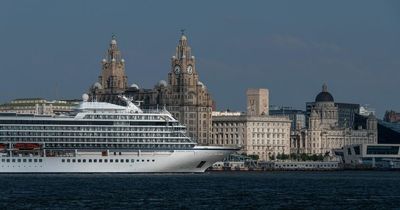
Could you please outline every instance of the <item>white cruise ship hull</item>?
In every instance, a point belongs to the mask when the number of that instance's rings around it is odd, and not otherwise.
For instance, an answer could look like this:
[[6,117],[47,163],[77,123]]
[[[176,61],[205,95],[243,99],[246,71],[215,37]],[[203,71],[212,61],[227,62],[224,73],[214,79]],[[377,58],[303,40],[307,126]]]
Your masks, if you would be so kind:
[[158,151],[141,151],[131,152],[111,153],[105,156],[100,152],[79,152],[73,157],[0,157],[0,173],[199,173],[203,172],[214,163],[222,160],[230,154],[238,150],[237,148],[215,147],[205,147],[197,146],[192,149],[188,150]]

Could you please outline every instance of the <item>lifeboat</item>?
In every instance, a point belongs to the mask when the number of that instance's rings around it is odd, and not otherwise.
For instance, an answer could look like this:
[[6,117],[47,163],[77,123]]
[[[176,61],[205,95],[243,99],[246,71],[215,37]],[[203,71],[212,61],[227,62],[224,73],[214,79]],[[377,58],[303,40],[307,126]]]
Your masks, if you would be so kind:
[[6,144],[0,144],[0,151],[4,151],[6,148],[7,147]]
[[22,150],[30,150],[39,149],[41,148],[40,144],[34,143],[16,143],[14,146],[15,149]]

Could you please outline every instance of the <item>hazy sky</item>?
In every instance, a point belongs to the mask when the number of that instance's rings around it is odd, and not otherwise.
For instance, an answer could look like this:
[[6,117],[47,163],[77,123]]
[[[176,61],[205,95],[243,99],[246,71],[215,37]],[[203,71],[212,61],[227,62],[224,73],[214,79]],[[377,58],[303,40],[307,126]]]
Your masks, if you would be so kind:
[[219,109],[245,110],[245,89],[252,87],[261,87],[270,89],[270,103],[304,109],[306,101],[313,101],[324,81],[337,102],[368,104],[377,110],[379,118],[388,109],[400,110],[400,1],[281,1],[203,1],[43,1],[12,1],[0,2],[0,70],[0,103],[21,97],[67,98],[80,98],[97,79],[101,69],[100,62],[105,55],[112,34],[116,33],[119,46],[126,61],[126,71],[129,83],[137,83],[140,87],[151,88],[161,79],[166,80],[170,65],[170,58],[174,54],[181,28],[185,28],[193,54],[196,58],[201,81],[207,86]]

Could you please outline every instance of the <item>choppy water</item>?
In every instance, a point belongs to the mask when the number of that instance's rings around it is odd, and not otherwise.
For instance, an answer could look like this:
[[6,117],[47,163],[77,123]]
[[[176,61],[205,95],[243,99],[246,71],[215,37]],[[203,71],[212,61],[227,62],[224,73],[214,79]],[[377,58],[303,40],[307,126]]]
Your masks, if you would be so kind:
[[336,172],[240,172],[193,174],[158,174],[143,175],[121,174],[59,174],[51,175],[47,174],[35,175],[10,174],[0,175],[0,209],[161,209],[400,209],[400,172],[364,171],[340,171]]

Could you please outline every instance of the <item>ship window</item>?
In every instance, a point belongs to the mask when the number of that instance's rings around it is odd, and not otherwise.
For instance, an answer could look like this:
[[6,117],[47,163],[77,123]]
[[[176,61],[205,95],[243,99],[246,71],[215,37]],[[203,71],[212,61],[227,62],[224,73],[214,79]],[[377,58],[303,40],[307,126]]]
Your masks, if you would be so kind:
[[86,159],[81,160],[84,162],[82,163],[86,163]]
[[88,159],[90,160],[87,162],[91,163],[92,161],[92,159]]
[[140,162],[139,158],[137,161],[138,162]]
[[116,152],[114,152],[114,155],[116,155]]
[[102,159],[99,159],[99,163],[102,163]]
[[21,159],[17,159],[18,162],[21,162]]
[[62,159],[62,162],[65,162],[65,159]]
[[104,159],[104,162],[107,163],[108,161],[108,159]]
[[124,161],[125,160],[121,159],[120,162],[123,163]]
[[67,159],[68,164],[70,161],[70,159]]
[[16,162],[15,159],[12,159],[12,162]]
[[149,160],[148,158],[147,162],[151,161]]
[[5,162],[5,159],[2,159],[2,162]]
[[121,155],[121,152],[119,152],[119,155]]
[[96,163],[97,161],[97,159],[94,159],[93,162]]
[[10,162],[10,159],[7,159],[7,162]]
[[131,162],[134,163],[136,161],[133,159],[131,159]]
[[32,159],[29,159],[29,162],[32,162]]
[[113,159],[110,159],[110,163],[113,163]]
[[153,162],[155,162],[154,158],[152,161]]
[[144,162],[144,159],[142,159],[142,162]]
[[23,162],[27,162],[27,159],[23,159]]
[[72,159],[72,162],[75,163],[77,161],[74,159]]
[[117,159],[115,159],[116,164],[119,160]]
[[39,159],[39,162],[42,162],[42,159]]
[[78,159],[78,163],[82,162],[81,161],[81,159]]

